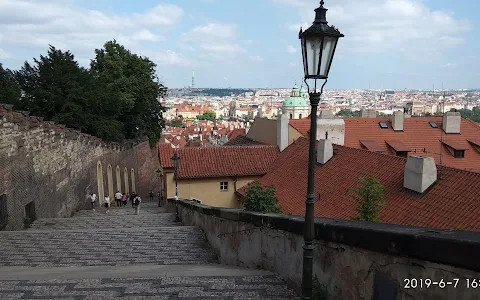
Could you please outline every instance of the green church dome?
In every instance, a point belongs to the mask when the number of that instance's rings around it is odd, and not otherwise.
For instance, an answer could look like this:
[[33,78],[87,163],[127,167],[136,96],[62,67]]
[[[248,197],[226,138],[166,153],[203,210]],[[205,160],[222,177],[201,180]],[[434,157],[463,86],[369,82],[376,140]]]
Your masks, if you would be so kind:
[[308,107],[307,100],[308,100],[307,95],[308,94],[304,91],[303,87],[299,89],[296,83],[292,90],[290,97],[286,98],[283,103],[283,107]]

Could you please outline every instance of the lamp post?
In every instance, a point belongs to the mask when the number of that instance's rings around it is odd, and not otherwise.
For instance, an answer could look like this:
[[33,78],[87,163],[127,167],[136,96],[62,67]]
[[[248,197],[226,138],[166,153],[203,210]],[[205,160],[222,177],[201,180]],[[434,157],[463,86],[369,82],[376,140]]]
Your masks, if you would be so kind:
[[[324,8],[324,1],[322,0],[319,7],[315,9],[316,17],[311,27],[304,31],[300,28],[299,37],[301,43],[304,71],[304,80],[308,90],[311,108],[310,140],[309,149],[308,177],[305,218],[303,254],[302,289],[302,299],[312,299],[313,260],[314,248],[314,187],[315,153],[317,126],[317,110],[324,87],[327,82],[329,72],[339,38],[344,36],[334,26],[329,26],[326,20],[326,15],[327,9]],[[319,92],[317,92],[317,80],[325,80]],[[314,88],[312,92],[306,80],[314,80]]]
[[158,197],[158,207],[161,207],[161,201],[163,194],[163,172],[159,169],[158,168],[156,172],[159,177],[160,181],[160,197]]
[[180,158],[177,153],[177,150],[175,150],[173,157],[170,159],[173,161],[174,165],[174,170],[175,188],[175,195],[178,199],[178,184],[177,180],[178,170],[178,161]]

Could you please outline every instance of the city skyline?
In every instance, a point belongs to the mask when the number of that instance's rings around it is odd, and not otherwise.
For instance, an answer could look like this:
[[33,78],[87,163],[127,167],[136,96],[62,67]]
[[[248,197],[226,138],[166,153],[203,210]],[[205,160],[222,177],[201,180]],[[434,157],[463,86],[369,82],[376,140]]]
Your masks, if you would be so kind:
[[[71,50],[81,65],[86,66],[94,55],[94,49],[102,46],[105,41],[115,39],[133,52],[150,57],[156,63],[160,80],[170,89],[192,85],[192,70],[195,70],[195,87],[291,87],[296,81],[299,85],[303,76],[302,62],[298,38],[299,26],[309,27],[314,17],[314,11],[320,1],[306,0],[225,1],[213,0],[188,1],[184,0],[172,2],[147,0],[139,2],[100,0],[95,1],[59,0],[2,0],[0,6],[0,61],[6,67],[18,70],[25,61],[46,53],[49,44],[63,50]],[[417,89],[422,90],[441,89],[442,82],[446,90],[478,88],[480,58],[478,54],[478,22],[473,14],[480,8],[480,4],[472,0],[464,0],[461,7],[450,1],[442,0],[366,0],[361,2],[349,0],[326,0],[328,23],[337,27],[345,36],[339,43],[330,74],[328,89],[368,89],[370,83],[370,89]]]

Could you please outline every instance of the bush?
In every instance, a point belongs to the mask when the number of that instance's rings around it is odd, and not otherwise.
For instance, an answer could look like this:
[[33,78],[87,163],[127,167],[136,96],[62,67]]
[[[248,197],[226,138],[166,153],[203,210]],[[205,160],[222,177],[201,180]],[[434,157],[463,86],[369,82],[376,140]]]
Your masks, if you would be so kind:
[[278,200],[275,195],[275,188],[271,185],[263,187],[257,180],[248,184],[248,189],[244,201],[245,210],[264,213],[281,213],[282,211],[281,207],[278,206]]

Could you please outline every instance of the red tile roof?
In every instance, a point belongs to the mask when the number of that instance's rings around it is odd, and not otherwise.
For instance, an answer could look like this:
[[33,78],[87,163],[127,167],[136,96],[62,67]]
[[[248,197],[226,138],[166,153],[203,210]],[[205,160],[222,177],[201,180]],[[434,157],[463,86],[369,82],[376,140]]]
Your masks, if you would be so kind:
[[[413,117],[404,119],[404,128],[403,132],[394,132],[391,128],[391,118],[344,118],[345,126],[345,139],[344,146],[365,149],[361,142],[364,140],[371,140],[375,141],[382,151],[389,154],[395,154],[387,145],[386,141],[393,140],[399,141],[412,151],[408,155],[423,155],[433,157],[438,164],[440,161],[440,156],[443,165],[456,168],[478,172],[480,172],[480,153],[466,140],[471,140],[480,139],[480,127],[473,121],[466,119],[461,119],[461,134],[444,134],[442,127],[442,117]],[[442,138],[451,142],[460,143],[466,147],[465,158],[455,158],[441,143]],[[310,124],[308,119],[301,119],[297,120],[290,120],[290,125],[306,137],[310,128]],[[382,129],[377,123],[384,122],[388,124],[388,129]],[[435,122],[439,128],[432,128],[428,122]]]
[[158,149],[160,164],[163,168],[173,168],[173,162],[170,160],[173,156],[173,149],[171,145],[172,144],[163,143],[159,143],[158,145]]
[[269,170],[272,164],[276,159],[279,153],[278,146],[241,146],[219,147],[195,148],[189,148],[179,149],[178,154],[180,156],[178,174],[179,179],[197,178],[214,177],[241,176],[263,175]]
[[[315,207],[315,216],[338,219],[350,219],[356,216],[356,203],[347,190],[357,187],[359,178],[371,176],[377,178],[385,188],[385,194],[386,206],[382,208],[381,215],[382,222],[395,224],[438,228],[471,230],[480,231],[480,174],[446,167],[438,166],[438,181],[422,196],[403,188],[404,167],[407,159],[399,157],[358,149],[333,145],[336,153],[324,166],[317,164],[315,172],[315,192],[317,197]],[[276,195],[285,213],[290,213],[294,215],[305,215],[305,198],[307,182],[308,148],[309,144],[307,138],[300,138],[282,152],[272,168],[260,181],[264,185],[274,184],[276,191]],[[245,186],[237,192],[241,195],[245,195]]]
[[232,140],[236,138],[238,136],[245,136],[246,134],[246,132],[244,128],[238,128],[240,129],[235,129],[227,134],[228,140]]

